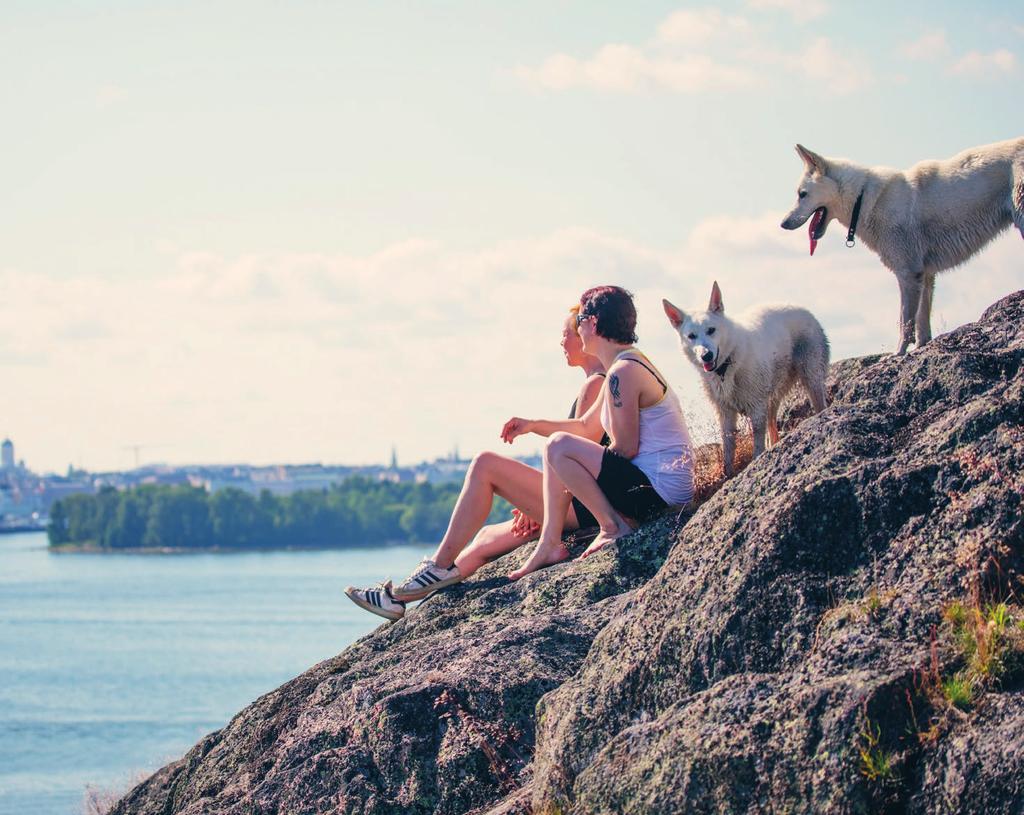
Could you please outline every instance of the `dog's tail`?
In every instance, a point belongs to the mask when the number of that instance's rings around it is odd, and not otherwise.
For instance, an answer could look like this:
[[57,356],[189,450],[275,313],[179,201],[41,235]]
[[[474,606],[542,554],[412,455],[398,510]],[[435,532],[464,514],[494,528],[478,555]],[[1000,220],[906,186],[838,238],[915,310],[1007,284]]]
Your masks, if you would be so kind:
[[1024,239],[1024,150],[1018,150],[1013,162],[1011,197],[1011,210],[1014,223]]

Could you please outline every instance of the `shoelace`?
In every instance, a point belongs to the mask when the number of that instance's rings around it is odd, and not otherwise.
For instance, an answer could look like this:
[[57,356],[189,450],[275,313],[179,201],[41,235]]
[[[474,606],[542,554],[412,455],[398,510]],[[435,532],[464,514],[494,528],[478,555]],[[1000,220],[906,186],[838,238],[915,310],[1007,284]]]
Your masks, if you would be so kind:
[[411,582],[428,570],[435,568],[436,564],[429,558],[424,558],[415,569],[407,582]]
[[387,597],[392,600],[395,600],[391,594],[390,587],[387,581],[383,581],[369,587],[366,591],[371,591],[373,590],[380,591],[382,595]]

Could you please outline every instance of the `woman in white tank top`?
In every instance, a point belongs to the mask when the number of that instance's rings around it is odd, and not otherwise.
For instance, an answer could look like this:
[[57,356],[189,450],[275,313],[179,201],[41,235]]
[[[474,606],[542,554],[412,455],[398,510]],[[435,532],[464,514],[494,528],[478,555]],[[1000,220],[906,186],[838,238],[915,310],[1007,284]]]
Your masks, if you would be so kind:
[[[647,476],[656,492],[661,496],[667,505],[680,505],[688,503],[693,497],[694,491],[693,477],[692,446],[678,396],[667,385],[645,355],[635,349],[631,348],[617,354],[616,360],[630,361],[642,365],[659,383],[663,389],[663,396],[657,403],[639,409],[639,447],[631,462]],[[606,429],[612,426],[612,402],[606,398],[602,406],[602,424]]]
[[[583,554],[583,558],[632,531],[631,522],[644,521],[671,506],[688,503],[694,495],[692,446],[678,398],[645,355],[634,348],[636,315],[631,294],[617,286],[600,286],[586,291],[580,299],[579,330],[585,351],[599,358],[606,366],[608,375],[601,400],[580,419],[560,422],[509,419],[501,435],[509,444],[522,433],[535,432],[549,437],[544,456],[544,516],[540,539],[532,556],[524,566],[509,576],[514,579],[569,556],[561,540],[567,516],[580,527],[599,526],[599,534]],[[607,449],[586,438],[599,422],[612,440]]]

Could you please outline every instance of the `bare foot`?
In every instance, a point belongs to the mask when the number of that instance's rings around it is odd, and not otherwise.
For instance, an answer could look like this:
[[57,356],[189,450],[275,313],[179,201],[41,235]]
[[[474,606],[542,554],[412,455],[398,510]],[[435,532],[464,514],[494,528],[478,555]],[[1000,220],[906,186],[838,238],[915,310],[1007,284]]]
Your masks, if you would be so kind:
[[585,558],[595,553],[604,547],[631,533],[634,529],[621,515],[615,514],[616,526],[613,530],[609,531],[602,528],[599,533],[581,555],[581,559]]
[[566,560],[571,556],[568,550],[560,541],[553,544],[539,543],[531,556],[523,566],[509,574],[509,580],[517,580],[526,575],[541,568]]

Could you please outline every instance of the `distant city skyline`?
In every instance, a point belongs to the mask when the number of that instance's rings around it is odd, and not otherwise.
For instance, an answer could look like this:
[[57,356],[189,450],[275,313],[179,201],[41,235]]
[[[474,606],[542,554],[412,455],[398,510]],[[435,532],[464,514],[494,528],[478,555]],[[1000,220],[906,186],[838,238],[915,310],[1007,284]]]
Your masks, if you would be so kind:
[[[343,468],[348,467],[400,470],[412,470],[440,462],[467,463],[471,460],[462,458],[457,445],[440,455],[417,460],[408,460],[403,464],[399,460],[397,447],[393,445],[385,458],[378,462],[353,463],[340,461],[284,461],[256,464],[246,461],[200,462],[182,462],[175,464],[158,460],[137,461],[131,466],[113,468],[106,470],[82,468],[70,461],[64,470],[97,474],[102,473],[126,473],[134,471],[165,468],[220,468],[243,467],[255,469],[281,467],[290,467],[294,468],[311,467]],[[33,468],[32,463],[24,459],[17,460],[15,456],[15,446],[12,439],[2,438],[0,442],[0,475],[5,471],[21,469],[36,475],[59,476],[64,472],[52,469],[45,470]],[[526,453],[521,450],[515,456],[521,458],[533,458],[538,455],[537,451]],[[142,449],[144,445],[135,445],[127,449]]]
[[[663,296],[684,307],[703,305],[716,279],[732,312],[766,301],[789,301],[811,308],[829,333],[834,358],[892,350],[897,308],[896,280],[865,247],[843,248],[842,231],[832,227],[811,259],[805,234],[782,232],[778,223],[793,203],[800,166],[793,145],[896,168],[1022,134],[1019,106],[1024,29],[1012,3],[839,3],[834,0],[739,0],[729,3],[547,3],[485,4],[311,3],[64,4],[8,2],[0,29],[5,176],[0,195],[0,433],[16,440],[18,455],[40,471],[116,470],[159,459],[170,464],[309,462],[369,464],[387,461],[394,444],[403,460],[430,460],[452,448],[531,454],[540,447],[532,438],[502,446],[497,433],[509,415],[564,416],[581,379],[565,367],[558,343],[562,319],[583,288],[611,281],[637,293],[640,344],[678,389],[697,438],[712,438],[710,412],[660,308]],[[932,321],[937,334],[978,317],[983,308],[1021,285],[1021,237],[1013,232],[938,282]]]
[[[252,465],[242,462],[215,464],[148,464],[139,467],[92,472],[69,468],[66,473],[36,472],[26,461],[14,462],[14,442],[5,438],[0,446],[0,533],[46,529],[55,502],[72,495],[97,493],[108,488],[124,491],[140,487],[192,487],[212,493],[231,488],[257,497],[266,492],[276,496],[287,496],[299,491],[321,491],[334,488],[353,477],[367,478],[372,481],[411,484],[461,484],[470,463],[453,448],[446,456],[400,465],[394,450],[388,464],[354,465],[337,462],[276,463],[268,465]],[[539,467],[541,463],[537,456],[519,457],[530,466]]]

